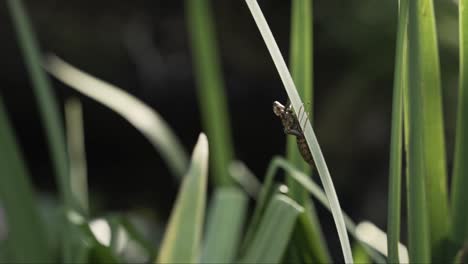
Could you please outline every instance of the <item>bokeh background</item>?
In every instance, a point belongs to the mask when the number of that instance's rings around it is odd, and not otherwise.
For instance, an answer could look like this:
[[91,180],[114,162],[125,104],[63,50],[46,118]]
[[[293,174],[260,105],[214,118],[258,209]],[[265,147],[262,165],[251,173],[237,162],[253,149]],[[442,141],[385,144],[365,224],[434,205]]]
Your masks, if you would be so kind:
[[[391,106],[397,11],[397,1],[385,0],[344,1],[340,0],[318,1],[314,2],[314,127],[332,175],[343,208],[356,220],[370,220],[382,228],[386,228],[387,192]],[[183,1],[90,1],[24,0],[44,54],[53,53],[90,74],[123,88],[157,110],[176,132],[187,149],[191,149],[202,130]],[[274,100],[285,101],[286,95],[270,57],[244,1],[212,1],[216,24],[217,37],[222,63],[236,158],[244,161],[259,178],[263,178],[267,166],[273,155],[283,155],[286,141],[279,121],[270,108]],[[62,105],[65,99],[76,96],[83,102],[91,206],[98,212],[107,211],[146,210],[162,224],[167,219],[179,185],[154,149],[141,134],[117,114],[54,80],[54,87]],[[54,197],[56,186],[37,107],[5,2],[0,2],[0,87],[35,185],[44,196]],[[453,145],[455,99],[457,88],[458,58],[457,43],[457,9],[455,1],[435,0],[444,98],[448,160],[451,161]],[[283,53],[287,57],[289,49],[290,15],[290,1],[262,0],[260,4]],[[333,222],[328,212],[319,206],[319,216],[330,243],[338,245]]]

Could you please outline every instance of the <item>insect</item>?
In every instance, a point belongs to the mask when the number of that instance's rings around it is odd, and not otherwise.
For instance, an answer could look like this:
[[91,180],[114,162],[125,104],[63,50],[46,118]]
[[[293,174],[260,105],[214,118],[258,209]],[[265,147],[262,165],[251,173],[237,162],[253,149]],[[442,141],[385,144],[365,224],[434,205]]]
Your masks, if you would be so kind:
[[[302,130],[298,119],[294,113],[291,104],[287,102],[286,107],[277,101],[273,102],[273,111],[275,115],[279,117],[282,123],[284,130],[284,134],[292,135],[296,136],[296,140],[299,151],[304,160],[310,165],[312,166],[314,165],[313,158],[307,144],[304,134]],[[307,120],[307,114],[304,110],[304,114],[302,116],[306,115],[306,122]]]

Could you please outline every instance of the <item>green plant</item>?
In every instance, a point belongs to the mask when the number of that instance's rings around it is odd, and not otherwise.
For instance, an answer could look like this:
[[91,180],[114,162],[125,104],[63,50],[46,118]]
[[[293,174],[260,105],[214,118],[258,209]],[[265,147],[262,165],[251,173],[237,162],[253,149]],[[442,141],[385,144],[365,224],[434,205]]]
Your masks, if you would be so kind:
[[[364,230],[368,223],[357,224],[341,209],[331,176],[311,124],[311,116],[300,123],[317,168],[324,190],[310,178],[311,169],[302,159],[297,151],[295,142],[289,138],[287,148],[288,160],[274,156],[267,170],[264,182],[260,184],[241,162],[235,162],[228,115],[214,30],[215,23],[207,0],[185,0],[203,124],[208,136],[201,132],[190,158],[174,132],[157,112],[121,89],[98,79],[52,55],[41,61],[38,45],[20,0],[8,0],[8,6],[30,76],[48,141],[60,193],[59,204],[49,211],[53,221],[46,221],[40,213],[43,209],[33,188],[2,98],[0,104],[0,204],[5,211],[8,228],[7,241],[0,241],[0,262],[87,262],[94,263],[154,261],[158,263],[186,262],[195,263],[234,263],[329,262],[333,260],[329,255],[311,197],[331,212],[337,228],[345,262],[408,262],[428,262],[445,262],[462,261],[468,237],[468,213],[464,206],[468,184],[468,167],[464,162],[468,157],[467,130],[468,92],[466,58],[468,45],[466,0],[459,0],[460,31],[460,79],[457,127],[451,193],[447,188],[447,169],[439,61],[433,0],[401,0],[399,6],[393,92],[392,127],[390,153],[388,218],[388,244],[384,234],[378,230],[383,244],[374,242]],[[97,217],[88,209],[93,202],[88,195],[83,127],[79,101],[75,99],[65,105],[66,132],[61,120],[59,108],[44,69],[60,81],[118,113],[143,134],[159,153],[181,184],[177,198],[160,245],[156,246],[146,240],[125,214],[114,214]],[[290,73],[256,0],[246,0],[280,76],[297,117],[312,113],[312,106],[303,102],[313,103],[312,0],[292,0]],[[405,155],[406,159],[408,230],[408,251],[400,242],[402,159]],[[280,168],[286,172],[289,191],[275,178]],[[251,216],[247,210],[248,194],[256,200]],[[207,193],[208,178],[214,182],[213,196]],[[110,235],[105,236],[94,230],[104,227]],[[357,243],[351,248],[348,232]],[[61,245],[57,252],[54,244]]]

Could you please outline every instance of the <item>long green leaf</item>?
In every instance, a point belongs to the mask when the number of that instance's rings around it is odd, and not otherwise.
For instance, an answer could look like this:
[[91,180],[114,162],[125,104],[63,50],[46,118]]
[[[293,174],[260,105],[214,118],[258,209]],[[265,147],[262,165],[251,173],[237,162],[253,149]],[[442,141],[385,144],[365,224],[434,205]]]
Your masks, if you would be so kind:
[[[309,119],[305,122],[300,122],[301,128],[304,133],[307,144],[312,155],[320,177],[332,209],[332,214],[338,234],[345,262],[352,263],[353,261],[350,243],[338,198],[326,163]],[[268,49],[279,74],[292,105],[296,116],[300,116],[300,110],[303,105],[289,71],[271,31],[256,0],[245,0],[248,6],[260,32]]]
[[9,262],[48,262],[52,260],[46,241],[45,230],[38,211],[38,205],[35,200],[35,196],[25,164],[19,149],[5,109],[2,97],[0,95],[0,144],[1,148],[0,153],[0,206],[3,206],[7,228],[7,237]]
[[409,64],[409,73],[408,78],[409,82],[408,93],[408,122],[409,126],[408,153],[408,172],[407,181],[408,203],[408,238],[410,261],[416,263],[428,263],[430,260],[430,248],[428,220],[428,213],[426,199],[426,186],[424,150],[424,137],[427,136],[424,132],[424,110],[423,106],[424,84],[424,75],[423,66],[424,62],[423,51],[424,41],[423,34],[423,12],[427,12],[423,6],[425,0],[414,0],[409,3],[408,44]]
[[208,0],[185,0],[186,15],[191,39],[191,44],[195,74],[197,80],[198,92],[198,98],[201,111],[203,124],[211,143],[211,164],[213,175],[214,183],[218,185],[228,185],[232,184],[232,180],[229,176],[228,167],[233,158],[233,147],[232,147],[228,112],[226,98],[224,91],[224,85],[222,80],[221,67],[215,39],[214,19],[211,11],[211,7]]
[[[290,63],[291,75],[296,85],[298,93],[306,104],[303,106],[301,119],[312,118],[313,82],[313,62],[312,20],[312,0],[292,0],[291,29],[291,37],[290,44],[291,48]],[[312,171],[310,165],[304,161],[298,150],[295,136],[289,136],[287,142],[287,157],[290,162],[308,174]],[[292,196],[298,201],[302,202],[306,200],[306,193],[294,180],[290,179],[288,183]]]
[[[291,49],[290,62],[291,74],[299,94],[306,104],[303,107],[301,116],[299,116],[301,122],[307,118],[312,118],[313,88],[313,13],[312,0],[292,0],[291,29]],[[294,232],[293,239],[298,241],[297,247],[302,247],[301,253],[311,255],[303,257],[312,259],[323,264],[331,261],[321,230],[319,221],[312,200],[307,199],[306,191],[294,180],[288,177],[287,180],[291,195],[294,199],[304,206],[306,212],[300,217],[305,220],[302,225],[296,225],[296,228],[301,229]],[[287,140],[287,154],[288,160],[298,168],[308,174],[312,171],[310,165],[304,161],[298,149],[295,137],[289,136]]]
[[444,129],[441,86],[440,74],[439,57],[433,0],[424,0],[420,2],[419,22],[421,29],[421,39],[419,47],[421,54],[421,81],[423,91],[422,95],[423,119],[423,140],[425,174],[426,180],[426,196],[428,208],[430,243],[432,255],[432,260],[436,262],[446,262],[443,243],[449,237],[449,218],[448,201],[446,157]]
[[49,56],[44,64],[47,71],[61,81],[85,95],[94,99],[119,114],[141,132],[152,144],[159,151],[173,173],[181,179],[188,166],[188,158],[184,149],[175,134],[158,113],[133,96],[125,92],[121,89],[98,79],[76,68],[55,56]]
[[65,204],[69,209],[78,209],[78,205],[74,203],[70,185],[70,180],[68,170],[67,155],[64,129],[56,99],[50,84],[49,80],[41,67],[40,53],[36,39],[32,30],[21,0],[7,0],[8,4],[24,59],[33,85],[35,96],[45,128],[52,160],[59,186],[60,193]]
[[[79,203],[75,198],[71,189],[64,130],[57,102],[49,81],[45,73],[41,67],[40,54],[38,45],[25,10],[21,0],[8,0],[7,3],[12,17],[13,23],[23,55],[25,63],[29,73],[40,114],[47,139],[50,154],[61,199],[67,210],[83,211]],[[73,232],[74,228],[70,227],[67,232],[67,236],[63,241],[64,261],[71,262],[74,248],[72,241],[76,241],[77,234]]]
[[255,208],[247,229],[242,246],[242,252],[249,246],[257,229],[259,228],[260,220],[265,211],[267,204],[274,192],[274,187],[273,185],[274,177],[278,169],[278,166],[276,160],[278,159],[274,159],[268,166],[265,178],[260,190],[256,198]]
[[214,195],[207,222],[207,230],[204,242],[204,246],[201,263],[232,263],[237,252],[239,239],[241,235],[247,207],[247,197],[245,193],[237,188],[231,187],[222,187],[217,189]]
[[157,263],[192,263],[197,261],[198,257],[204,217],[206,194],[208,155],[208,142],[206,136],[202,133],[199,138],[193,152],[190,167],[183,181],[168,224],[165,233],[159,252]]
[[466,191],[468,187],[468,157],[468,68],[468,9],[466,0],[459,0],[459,20],[460,56],[460,72],[459,81],[460,79],[457,120],[457,127],[455,145],[454,166],[453,170],[452,193],[452,218],[453,216],[452,235],[453,239],[461,246],[463,242],[468,240],[468,210],[466,210],[466,203],[468,200],[468,192]]
[[284,195],[275,195],[268,206],[252,241],[252,243],[247,249],[245,254],[241,261],[243,263],[279,263],[288,243],[290,236],[292,233],[298,215],[303,212],[303,208],[293,200]]
[[401,0],[399,8],[398,23],[396,49],[395,68],[394,75],[393,94],[392,117],[392,125],[390,149],[389,184],[387,229],[388,237],[388,261],[391,263],[398,263],[399,257],[398,246],[400,234],[401,197],[402,146],[403,120],[403,95],[407,85],[407,35],[408,13],[408,0]]

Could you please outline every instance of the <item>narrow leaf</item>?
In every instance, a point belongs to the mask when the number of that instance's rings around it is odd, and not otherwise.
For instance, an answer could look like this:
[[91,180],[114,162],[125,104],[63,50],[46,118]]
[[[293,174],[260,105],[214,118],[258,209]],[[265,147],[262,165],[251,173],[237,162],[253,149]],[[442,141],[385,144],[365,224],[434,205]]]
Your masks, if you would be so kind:
[[[312,118],[313,76],[313,62],[312,21],[312,0],[291,0],[292,7],[291,22],[291,31],[290,44],[291,48],[290,55],[290,63],[291,75],[295,83],[301,98],[306,103],[303,107],[301,116],[297,117],[303,119],[308,118]],[[287,157],[295,167],[299,168],[308,174],[312,171],[310,165],[304,161],[298,150],[295,136],[289,136],[287,142]],[[293,180],[288,180],[288,184],[291,193],[294,198],[301,202],[307,200],[303,189],[297,186],[297,183]]]
[[[302,109],[302,114],[298,117],[302,123],[305,119],[312,119],[313,97],[313,12],[312,0],[292,0],[291,29],[291,41],[290,62],[291,74],[299,94],[305,103]],[[304,259],[311,258],[317,262],[324,263],[331,262],[330,256],[325,244],[319,221],[316,212],[315,207],[311,200],[307,198],[307,192],[294,180],[288,177],[288,184],[291,196],[305,208],[305,213],[301,216],[304,221],[302,225],[297,225],[298,230],[293,235],[293,241],[297,240],[298,246],[302,248],[301,252],[311,256],[304,256]],[[287,140],[287,155],[288,159],[295,167],[299,168],[307,174],[311,174],[312,170],[311,166],[304,160],[299,152],[295,136],[289,136]]]
[[468,186],[468,156],[468,64],[468,13],[467,0],[459,0],[459,15],[460,23],[459,27],[460,49],[460,79],[457,120],[457,127],[455,145],[454,166],[453,170],[452,193],[452,214],[453,218],[452,235],[453,239],[461,246],[464,241],[468,241],[468,212],[466,203],[468,200],[468,193],[466,190]]
[[84,130],[81,102],[77,98],[73,98],[66,101],[65,106],[65,114],[67,138],[68,153],[70,168],[70,182],[73,193],[79,203],[81,208],[83,208],[83,213],[87,215],[89,214],[88,210],[89,206],[88,201],[88,193],[87,170],[84,136]]
[[74,203],[70,183],[68,167],[64,128],[55,96],[51,87],[50,82],[41,66],[40,54],[38,45],[26,13],[21,0],[8,0],[7,2],[13,20],[13,24],[17,34],[19,43],[22,51],[25,63],[29,72],[30,78],[33,85],[33,89],[47,137],[53,165],[59,186],[60,193],[65,204],[70,209],[78,209],[78,204]]
[[449,218],[448,201],[446,157],[444,128],[441,85],[438,47],[434,8],[433,0],[421,0],[419,4],[418,20],[420,25],[420,40],[418,48],[421,56],[421,72],[420,79],[422,87],[423,127],[422,133],[424,160],[424,170],[426,181],[426,196],[428,208],[430,247],[432,254],[432,260],[435,262],[445,262],[449,260],[444,258],[443,243],[449,236]]
[[214,19],[211,10],[210,2],[207,0],[185,0],[185,6],[189,33],[190,33],[194,67],[197,84],[198,98],[202,116],[203,126],[211,142],[211,165],[215,184],[220,185],[228,185],[232,184],[232,180],[229,176],[228,167],[233,158],[233,149],[231,139],[228,111],[221,70],[220,56],[219,56],[215,39]]
[[185,172],[188,166],[188,159],[184,149],[174,133],[160,115],[135,97],[114,86],[83,72],[55,56],[49,56],[45,63],[45,68],[58,79],[73,88],[87,96],[92,98],[119,114],[141,132],[153,145],[161,154],[174,174],[181,178]]
[[393,94],[392,117],[392,124],[390,148],[389,185],[387,229],[388,237],[388,254],[390,263],[398,263],[399,258],[398,245],[400,237],[401,198],[402,158],[402,147],[403,141],[402,137],[403,129],[403,95],[408,82],[407,77],[407,35],[408,13],[408,0],[401,0],[399,8],[398,23],[396,49],[395,68],[394,73]]
[[[8,262],[51,262],[51,257],[47,247],[45,230],[39,214],[38,205],[35,200],[35,194],[31,184],[26,165],[19,149],[17,145],[15,137],[3,103],[3,99],[0,95],[0,144],[1,148],[0,153],[0,204],[3,208],[4,215],[6,222],[6,232],[8,247]],[[3,247],[4,242],[0,241]]]
[[204,216],[206,193],[207,176],[208,154],[208,142],[206,136],[202,133],[199,138],[192,155],[190,167],[183,181],[176,201],[169,220],[159,252],[157,263],[192,263],[196,262],[199,256],[200,243]]
[[279,263],[287,246],[291,234],[298,215],[303,212],[303,208],[298,204],[286,196],[282,195],[275,195],[269,204],[261,221],[258,229],[250,245],[241,261],[243,263]]
[[409,62],[409,73],[408,77],[409,81],[408,94],[408,121],[409,127],[408,134],[408,173],[407,178],[408,206],[408,238],[410,261],[416,263],[428,263],[430,260],[430,248],[428,220],[428,213],[426,199],[426,186],[424,150],[424,137],[427,136],[424,132],[424,125],[423,121],[424,117],[423,102],[424,89],[422,64],[425,63],[423,57],[423,25],[422,21],[425,10],[423,6],[425,0],[412,0],[409,4],[408,46]]
[[217,189],[214,195],[213,200],[211,205],[207,222],[207,230],[204,242],[204,246],[201,263],[233,263],[238,247],[238,243],[241,235],[247,207],[247,197],[245,193],[234,187],[222,187]]

